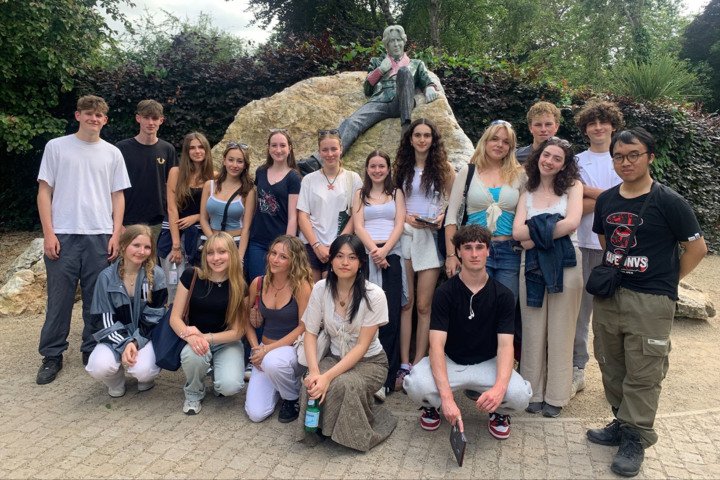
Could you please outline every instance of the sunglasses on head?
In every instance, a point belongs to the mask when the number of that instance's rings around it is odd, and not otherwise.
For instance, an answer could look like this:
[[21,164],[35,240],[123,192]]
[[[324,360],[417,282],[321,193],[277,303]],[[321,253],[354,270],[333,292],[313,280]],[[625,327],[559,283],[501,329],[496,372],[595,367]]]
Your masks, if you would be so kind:
[[329,129],[325,130],[318,130],[318,137],[321,137],[329,135],[339,135],[339,130],[337,129]]
[[547,138],[547,144],[553,145],[557,145],[564,148],[571,148],[571,145],[569,141],[560,138],[555,136]]
[[231,149],[235,148],[246,149],[248,148],[248,145],[244,143],[234,142],[236,141],[231,141],[227,143],[227,148]]

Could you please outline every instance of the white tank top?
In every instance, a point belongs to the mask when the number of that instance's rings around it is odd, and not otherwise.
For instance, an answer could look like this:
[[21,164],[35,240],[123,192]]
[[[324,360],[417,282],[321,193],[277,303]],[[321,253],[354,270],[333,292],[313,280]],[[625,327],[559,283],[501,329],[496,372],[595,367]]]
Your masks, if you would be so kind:
[[[544,213],[553,214],[559,214],[563,217],[565,217],[567,213],[567,201],[568,197],[566,192],[561,196],[558,202],[549,207],[541,209],[535,208],[533,205],[533,200],[534,192],[529,192],[526,198],[527,216],[528,220],[534,216]],[[577,232],[575,230],[569,235],[573,245],[577,246],[578,241],[577,236]]]
[[408,214],[422,216],[427,216],[430,209],[434,192],[432,190],[426,194],[421,188],[421,180],[423,169],[421,168],[415,167],[414,171],[415,171],[412,183],[412,192],[408,195],[406,191],[406,208]]
[[396,205],[394,198],[386,203],[374,205],[364,205],[364,211],[365,229],[372,239],[377,242],[389,239],[395,224]]

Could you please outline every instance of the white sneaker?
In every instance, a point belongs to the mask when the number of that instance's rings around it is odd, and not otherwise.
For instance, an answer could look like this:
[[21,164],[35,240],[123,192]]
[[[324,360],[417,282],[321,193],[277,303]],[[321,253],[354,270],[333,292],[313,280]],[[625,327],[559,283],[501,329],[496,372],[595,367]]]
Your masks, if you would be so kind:
[[183,407],[183,412],[188,415],[194,415],[198,414],[201,410],[201,400],[193,400],[185,399]]
[[126,392],[126,389],[124,381],[119,387],[115,388],[108,388],[108,393],[110,397],[115,398],[119,398],[124,396]]
[[244,380],[245,382],[249,382],[252,372],[253,366],[249,362],[245,369],[244,374]]
[[586,385],[585,378],[585,374],[584,370],[577,367],[573,367],[573,377],[571,391],[571,399],[575,396],[577,392],[584,390]]
[[385,402],[386,398],[386,394],[384,385],[378,391],[374,393],[374,397],[381,403]]
[[151,389],[155,386],[155,381],[153,380],[148,381],[150,382],[138,382],[138,390],[139,392],[143,392],[147,391]]

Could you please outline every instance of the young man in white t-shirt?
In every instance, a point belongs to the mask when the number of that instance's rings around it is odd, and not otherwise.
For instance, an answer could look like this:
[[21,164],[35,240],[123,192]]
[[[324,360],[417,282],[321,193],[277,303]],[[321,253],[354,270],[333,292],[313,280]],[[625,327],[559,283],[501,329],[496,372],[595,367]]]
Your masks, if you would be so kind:
[[117,148],[100,138],[100,131],[107,122],[108,106],[102,98],[89,95],[78,99],[75,117],[79,125],[77,133],[50,140],[46,145],[37,179],[39,184],[37,203],[44,239],[44,260],[46,265],[48,298],[45,322],[40,335],[39,352],[44,357],[35,382],[40,385],[52,382],[63,367],[62,353],[66,350],[75,293],[79,280],[82,292],[84,325],[81,349],[84,365],[95,344],[90,333],[90,309],[97,275],[119,254],[118,239],[121,231],[124,211],[123,190],[131,186],[121,152]]
[[[613,133],[623,127],[623,116],[616,104],[607,101],[591,100],[575,115],[575,121],[578,128],[589,141],[589,149],[577,155],[576,159],[583,185],[583,215],[580,226],[577,231],[579,248],[582,254],[582,266],[584,283],[585,285],[592,269],[601,263],[603,251],[596,235],[592,231],[593,213],[597,197],[606,190],[622,182],[615,171],[609,150]],[[580,312],[578,316],[574,343],[572,396],[585,388],[584,368],[589,359],[588,348],[588,334],[593,305],[592,296],[583,289]]]

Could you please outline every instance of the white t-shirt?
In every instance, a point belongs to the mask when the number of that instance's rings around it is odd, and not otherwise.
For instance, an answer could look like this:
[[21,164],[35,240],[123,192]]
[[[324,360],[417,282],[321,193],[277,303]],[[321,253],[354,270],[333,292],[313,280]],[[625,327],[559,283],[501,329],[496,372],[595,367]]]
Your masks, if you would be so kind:
[[103,140],[90,143],[81,140],[72,134],[50,140],[46,145],[42,159],[37,180],[46,182],[53,189],[51,206],[52,224],[56,234],[81,234],[85,235],[112,234],[113,229],[111,193],[131,187],[123,156],[118,148]]
[[[310,218],[311,224],[318,241],[324,245],[329,245],[338,237],[339,213],[347,210],[349,202],[357,189],[361,188],[362,183],[358,174],[347,170],[343,168],[341,173],[336,178],[332,185],[332,189],[328,189],[328,182],[321,170],[310,173],[302,179],[298,200],[297,209],[308,214]],[[305,243],[309,243],[301,231],[299,238]]]
[[[577,155],[576,159],[582,182],[589,186],[600,188],[605,190],[621,183],[622,181],[615,171],[613,166],[613,162],[609,152],[597,153],[587,150]],[[577,230],[579,247],[598,250],[602,250],[596,234],[592,232],[594,213],[588,213],[582,217],[580,225]]]

